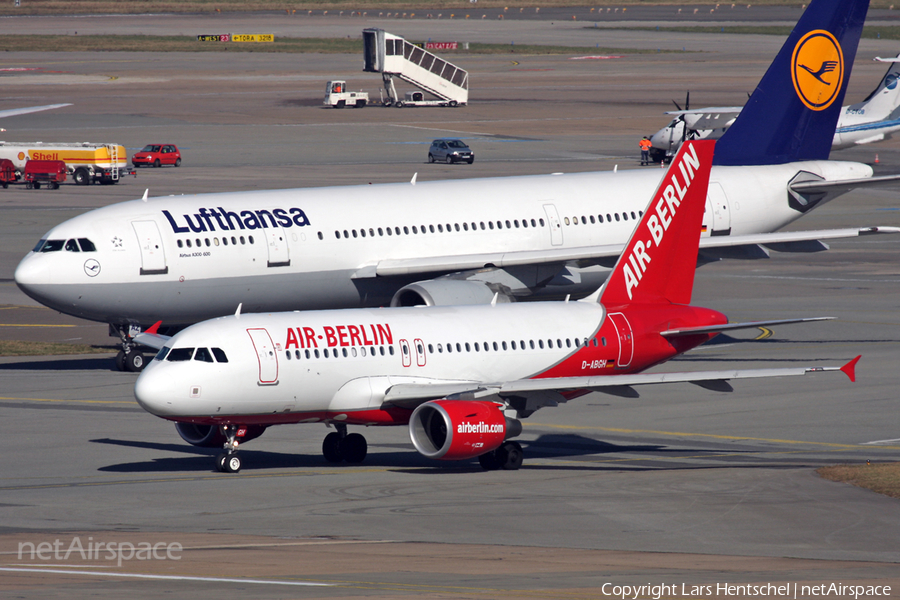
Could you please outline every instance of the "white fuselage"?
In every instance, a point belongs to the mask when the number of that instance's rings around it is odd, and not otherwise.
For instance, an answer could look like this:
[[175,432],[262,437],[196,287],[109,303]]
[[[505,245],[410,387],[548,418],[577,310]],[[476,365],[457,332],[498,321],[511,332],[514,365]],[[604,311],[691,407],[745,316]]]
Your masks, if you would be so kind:
[[[117,324],[188,324],[234,312],[239,303],[249,312],[387,305],[400,286],[461,271],[454,257],[554,251],[625,243],[663,174],[662,170],[624,171],[319,188],[193,195],[130,201],[97,209],[58,225],[44,236],[44,248],[26,255],[14,274],[20,289],[46,306],[78,317]],[[704,222],[706,235],[735,235],[776,231],[802,215],[789,205],[786,185],[799,171],[807,171],[830,181],[871,177],[872,168],[859,163],[812,161],[785,165],[713,168]],[[526,289],[525,297],[544,299],[583,296],[597,289],[609,271],[601,265],[535,262],[503,273]],[[405,261],[414,262],[434,258],[429,269],[404,269]],[[491,268],[494,260],[488,260],[469,269]]]

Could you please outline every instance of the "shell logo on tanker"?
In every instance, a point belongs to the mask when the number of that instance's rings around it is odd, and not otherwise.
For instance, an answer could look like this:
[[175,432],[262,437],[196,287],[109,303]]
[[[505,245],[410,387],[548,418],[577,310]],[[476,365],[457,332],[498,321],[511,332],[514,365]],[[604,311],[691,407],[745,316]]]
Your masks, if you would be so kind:
[[322,347],[337,347],[387,345],[394,343],[390,325],[386,324],[360,324],[358,325],[347,325],[323,326],[319,329],[312,327],[296,327],[287,329],[284,347],[287,350],[292,348],[303,349],[314,349]]
[[23,160],[26,158],[26,154],[23,152],[19,152],[17,156],[18,160],[22,161]]
[[60,160],[58,152],[50,152],[32,151],[31,156],[31,160]]

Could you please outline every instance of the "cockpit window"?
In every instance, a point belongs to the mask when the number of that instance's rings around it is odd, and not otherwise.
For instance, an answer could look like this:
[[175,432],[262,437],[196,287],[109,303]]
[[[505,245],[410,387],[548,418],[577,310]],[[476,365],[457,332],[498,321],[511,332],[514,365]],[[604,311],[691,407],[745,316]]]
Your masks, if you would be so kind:
[[212,351],[218,363],[227,363],[228,361],[227,357],[223,350],[219,348],[212,348]]
[[190,361],[194,353],[194,348],[174,348],[169,352],[167,356],[167,360],[171,362]]
[[71,239],[66,242],[65,246],[65,250],[69,252],[80,252],[80,249],[75,239]]
[[66,240],[48,240],[44,239],[46,240],[41,240],[35,248],[33,252],[52,252],[61,251],[66,244]]
[[96,248],[93,242],[86,238],[78,238],[78,242],[80,245],[82,252],[95,252]]
[[154,360],[162,361],[165,360],[166,356],[172,348],[165,346],[163,346],[154,358]]
[[207,348],[197,348],[194,358],[195,361],[209,362],[210,363],[214,362],[211,354]]

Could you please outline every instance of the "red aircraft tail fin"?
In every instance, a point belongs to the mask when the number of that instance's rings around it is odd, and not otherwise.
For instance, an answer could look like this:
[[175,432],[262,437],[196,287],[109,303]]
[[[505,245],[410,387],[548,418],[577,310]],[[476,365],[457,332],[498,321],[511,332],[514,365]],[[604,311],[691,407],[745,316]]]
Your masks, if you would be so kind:
[[715,141],[689,141],[684,143],[674,159],[604,286],[592,297],[608,307],[639,303],[643,304],[667,302],[678,304],[688,304],[691,298],[701,230]]

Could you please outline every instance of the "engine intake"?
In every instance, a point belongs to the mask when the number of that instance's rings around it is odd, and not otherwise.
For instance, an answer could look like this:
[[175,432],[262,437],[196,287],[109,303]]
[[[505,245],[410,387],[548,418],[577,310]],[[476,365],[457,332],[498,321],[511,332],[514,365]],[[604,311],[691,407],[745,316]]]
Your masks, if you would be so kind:
[[452,279],[439,279],[417,282],[405,286],[396,292],[391,301],[391,307],[426,306],[450,306],[461,305],[490,304],[494,296],[494,292],[482,282]]
[[426,457],[441,460],[461,460],[473,458],[494,450],[500,446],[505,439],[519,435],[523,428],[518,420],[506,418],[498,404],[486,401],[436,400],[420,405],[414,410],[409,423],[410,438],[418,452]]

